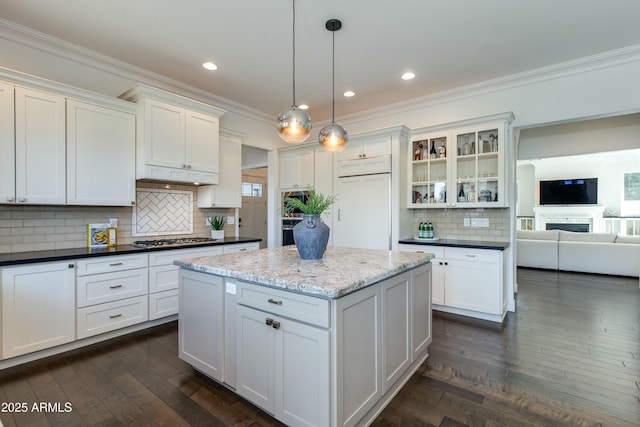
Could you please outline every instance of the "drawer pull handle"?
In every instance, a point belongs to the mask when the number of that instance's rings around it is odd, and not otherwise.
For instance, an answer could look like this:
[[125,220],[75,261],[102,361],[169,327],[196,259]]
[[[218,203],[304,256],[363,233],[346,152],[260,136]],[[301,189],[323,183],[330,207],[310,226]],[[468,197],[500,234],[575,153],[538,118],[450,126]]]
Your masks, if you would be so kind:
[[273,319],[269,318],[265,318],[267,319],[265,321],[266,325],[271,326],[273,322]]
[[277,321],[273,321],[272,326],[275,329],[279,329],[281,324]]
[[118,314],[114,315],[110,315],[109,317],[110,319],[114,319],[117,318],[122,317],[122,314]]
[[477,256],[472,254],[471,254],[467,254],[464,256],[469,257],[475,258]]
[[283,302],[279,300],[275,300],[271,298],[267,301],[270,303],[278,305],[282,305],[283,303]]
[[112,285],[111,284],[110,289],[114,289],[121,288],[124,286],[122,285]]
[[115,263],[111,263],[110,266],[112,267],[124,265],[123,264],[122,262],[117,262]]

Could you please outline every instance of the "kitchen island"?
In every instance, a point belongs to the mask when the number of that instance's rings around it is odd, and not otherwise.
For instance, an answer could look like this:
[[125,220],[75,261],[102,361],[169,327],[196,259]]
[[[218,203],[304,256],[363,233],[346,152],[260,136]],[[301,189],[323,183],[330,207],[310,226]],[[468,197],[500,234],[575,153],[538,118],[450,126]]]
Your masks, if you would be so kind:
[[431,341],[431,255],[406,252],[329,247],[322,260],[301,260],[294,246],[242,253],[179,260],[174,263],[180,266],[179,356],[204,374],[225,385],[287,425],[345,426],[366,425],[376,417],[428,356],[428,346]]

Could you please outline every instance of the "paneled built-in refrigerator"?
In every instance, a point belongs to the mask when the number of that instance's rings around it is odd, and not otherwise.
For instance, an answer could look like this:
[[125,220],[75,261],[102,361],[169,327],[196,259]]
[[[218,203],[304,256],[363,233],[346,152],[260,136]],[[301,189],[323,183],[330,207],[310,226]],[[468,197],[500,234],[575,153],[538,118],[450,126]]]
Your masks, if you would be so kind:
[[336,246],[377,249],[391,249],[391,165],[390,156],[383,156],[373,159],[349,161],[359,162],[358,167],[340,161],[336,190],[337,200],[334,206],[333,243]]

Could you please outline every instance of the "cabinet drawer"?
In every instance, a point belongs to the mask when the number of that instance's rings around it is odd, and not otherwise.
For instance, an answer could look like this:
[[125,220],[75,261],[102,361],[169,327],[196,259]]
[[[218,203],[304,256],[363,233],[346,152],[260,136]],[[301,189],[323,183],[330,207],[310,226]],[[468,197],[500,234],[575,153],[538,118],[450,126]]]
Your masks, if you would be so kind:
[[466,248],[451,248],[447,247],[445,250],[445,258],[453,260],[459,260],[490,263],[500,263],[501,253],[495,250],[476,249]]
[[171,265],[175,260],[188,258],[217,255],[223,253],[223,245],[217,246],[173,250],[154,252],[149,253],[149,266],[166,265]]
[[89,274],[103,273],[108,272],[126,270],[137,268],[147,267],[148,263],[148,258],[146,253],[144,254],[114,256],[108,256],[84,259],[77,262],[77,275],[81,276]]
[[229,253],[246,252],[244,251],[258,250],[259,248],[259,243],[257,242],[251,242],[253,243],[237,244],[225,245],[224,248],[224,252],[225,254]]
[[163,265],[157,266],[149,267],[149,293],[164,291],[178,288],[179,280],[179,267],[175,265]]
[[138,269],[91,275],[83,276],[78,277],[76,282],[77,296],[77,307],[83,307],[132,297],[146,294],[148,291],[148,269]]
[[172,315],[178,314],[179,304],[179,291],[177,289],[154,293],[149,294],[149,320],[153,320]]
[[399,250],[402,251],[413,252],[428,253],[433,254],[435,258],[441,259],[444,258],[444,247],[440,246],[427,245],[411,244],[399,244]]
[[253,284],[247,282],[237,281],[236,296],[236,303],[252,307],[278,315],[323,327],[330,327],[330,302],[324,299],[312,297]]
[[146,295],[136,297],[77,309],[77,338],[79,339],[88,337],[119,329],[125,327],[144,322],[148,320],[148,299]]

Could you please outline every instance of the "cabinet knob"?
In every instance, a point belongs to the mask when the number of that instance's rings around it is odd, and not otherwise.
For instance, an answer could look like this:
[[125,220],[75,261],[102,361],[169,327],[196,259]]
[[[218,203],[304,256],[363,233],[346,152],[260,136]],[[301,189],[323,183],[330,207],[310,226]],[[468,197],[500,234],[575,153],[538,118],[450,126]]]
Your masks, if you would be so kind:
[[23,203],[27,201],[28,200],[24,197],[19,197],[18,200],[19,203]]
[[273,321],[272,327],[275,329],[279,329],[281,325],[280,322],[276,321]]
[[7,202],[13,202],[15,201],[15,197],[7,197]]
[[266,318],[265,323],[266,325],[271,326],[273,322],[273,319],[269,318]]

